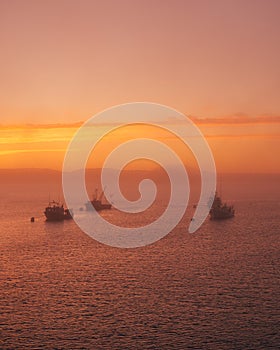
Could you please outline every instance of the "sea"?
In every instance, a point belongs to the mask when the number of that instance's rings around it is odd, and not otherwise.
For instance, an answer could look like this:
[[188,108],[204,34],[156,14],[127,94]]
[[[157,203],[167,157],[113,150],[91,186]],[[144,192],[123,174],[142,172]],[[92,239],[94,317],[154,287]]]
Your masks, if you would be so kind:
[[[190,219],[190,207],[182,220],[167,236],[148,246],[130,249],[116,248],[97,242],[82,231],[73,220],[55,223],[45,222],[43,211],[46,205],[46,197],[37,192],[23,195],[16,187],[1,198],[0,207],[0,349],[140,349],[208,349],[219,350],[236,349],[280,349],[280,230],[279,225],[280,202],[276,200],[230,199],[236,208],[236,217],[223,221],[211,221],[207,219],[197,232],[190,234],[187,229]],[[123,214],[114,209],[100,214],[120,225],[135,225],[133,214]],[[136,217],[140,226],[153,221],[159,207],[155,206],[148,213]],[[29,222],[34,215],[35,223]]]

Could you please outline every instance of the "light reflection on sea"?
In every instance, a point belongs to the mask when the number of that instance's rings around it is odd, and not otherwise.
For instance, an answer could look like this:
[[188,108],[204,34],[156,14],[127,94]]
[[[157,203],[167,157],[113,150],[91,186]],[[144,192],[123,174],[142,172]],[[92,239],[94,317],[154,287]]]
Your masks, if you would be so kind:
[[[73,220],[60,223],[46,223],[42,216],[32,224],[28,219],[44,208],[45,203],[34,198],[24,202],[16,200],[3,201],[0,208],[1,216],[0,239],[1,249],[0,272],[1,284],[0,349],[224,349],[276,349],[280,343],[279,297],[280,293],[279,214],[280,205],[276,202],[235,202],[237,215],[234,219],[222,222],[206,221],[197,233],[189,234],[185,231],[189,223],[189,216],[178,225],[167,237],[148,247],[123,250],[102,245],[81,232]],[[104,214],[121,224],[129,222],[129,218],[113,210]],[[152,211],[149,215],[157,215]]]

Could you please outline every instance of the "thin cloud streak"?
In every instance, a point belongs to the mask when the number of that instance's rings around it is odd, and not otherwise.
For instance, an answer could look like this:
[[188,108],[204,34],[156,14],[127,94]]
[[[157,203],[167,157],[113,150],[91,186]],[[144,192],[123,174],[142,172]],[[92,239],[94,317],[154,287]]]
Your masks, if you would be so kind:
[[55,149],[24,149],[10,150],[0,151],[0,156],[5,155],[15,154],[24,153],[33,153],[50,152],[65,152],[65,148],[57,149],[53,148]]
[[[243,114],[239,115],[220,117],[209,117],[205,118],[186,114],[187,117],[191,119],[194,123],[199,124],[211,124],[215,125],[236,124],[269,124],[273,123],[280,124],[280,116],[273,116],[269,115],[259,116],[248,116]],[[73,123],[41,124],[0,124],[0,129],[5,130],[9,129],[13,130],[18,129],[22,130],[43,129],[53,129],[74,128],[78,128],[82,126],[84,122],[81,121]],[[185,122],[175,118],[171,118],[166,120],[166,124],[180,124]],[[88,126],[91,127],[96,127],[104,125],[119,125],[119,120],[114,123],[107,123]],[[133,119],[130,123],[133,124]],[[150,123],[153,123],[152,119]],[[156,119],[154,122],[156,123]]]
[[217,125],[238,124],[267,124],[276,123],[276,124],[280,123],[280,116],[261,116],[253,117],[247,116],[241,115],[243,116],[232,116],[228,117],[216,118],[211,117],[207,118],[194,117],[190,116],[190,119],[197,124],[211,124]]

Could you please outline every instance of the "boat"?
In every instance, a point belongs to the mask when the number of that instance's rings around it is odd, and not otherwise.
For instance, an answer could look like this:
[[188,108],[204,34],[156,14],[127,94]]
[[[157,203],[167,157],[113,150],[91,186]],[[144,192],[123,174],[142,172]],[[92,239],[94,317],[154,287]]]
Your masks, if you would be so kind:
[[210,216],[210,220],[219,220],[228,219],[234,217],[235,213],[234,207],[232,205],[230,206],[225,203],[223,203],[216,191],[213,203],[209,212]]
[[64,208],[64,207],[63,203],[62,206],[59,202],[53,201],[51,202],[49,202],[49,204],[45,209],[44,213],[47,221],[59,221],[68,220],[73,218],[73,212],[69,209]]
[[98,198],[98,191],[96,188],[95,194],[93,198],[93,200],[89,201],[86,204],[85,202],[86,210],[90,211],[94,209],[97,211],[106,210],[113,208],[111,207],[113,206],[109,203],[102,203],[102,199],[104,195],[104,190]]

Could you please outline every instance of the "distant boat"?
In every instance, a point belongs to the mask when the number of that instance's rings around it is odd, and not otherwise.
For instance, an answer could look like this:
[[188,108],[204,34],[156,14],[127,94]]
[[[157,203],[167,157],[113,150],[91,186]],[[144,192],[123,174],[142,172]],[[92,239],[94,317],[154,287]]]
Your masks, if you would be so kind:
[[221,220],[230,218],[234,217],[235,213],[234,207],[232,206],[227,205],[227,204],[222,202],[221,198],[215,192],[215,195],[214,200],[209,213],[210,215],[210,220]]
[[85,204],[87,210],[89,211],[93,210],[93,207],[96,211],[107,210],[112,208],[112,205],[109,203],[102,203],[102,199],[104,195],[104,191],[103,190],[101,194],[98,199],[98,190],[96,189],[94,198],[92,199],[94,200],[89,201],[86,203]]
[[69,209],[64,208],[63,203],[61,206],[58,202],[52,201],[53,202],[49,202],[49,204],[45,209],[44,213],[47,221],[59,221],[68,220],[73,218],[73,214],[71,210]]

